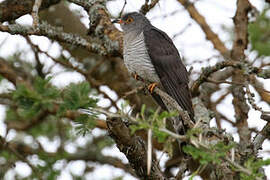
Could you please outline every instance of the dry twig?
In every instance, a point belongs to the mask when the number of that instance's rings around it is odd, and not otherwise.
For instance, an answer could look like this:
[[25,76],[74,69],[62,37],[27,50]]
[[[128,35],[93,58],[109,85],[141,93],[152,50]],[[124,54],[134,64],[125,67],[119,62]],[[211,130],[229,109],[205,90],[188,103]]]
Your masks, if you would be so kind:
[[35,29],[37,28],[39,23],[39,19],[38,14],[40,6],[41,6],[42,0],[35,0],[32,11],[31,16],[32,14],[33,22],[33,28]]

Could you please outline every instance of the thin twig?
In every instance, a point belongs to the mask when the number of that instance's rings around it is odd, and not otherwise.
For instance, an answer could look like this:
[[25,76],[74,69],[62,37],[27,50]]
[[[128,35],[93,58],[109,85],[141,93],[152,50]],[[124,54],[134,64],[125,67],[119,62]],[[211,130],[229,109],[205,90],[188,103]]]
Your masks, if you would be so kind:
[[125,93],[124,96],[121,97],[124,99],[129,96],[133,94],[135,94],[144,89],[146,87],[143,86],[139,86],[141,87],[138,87],[132,90]]
[[[118,118],[127,119],[132,122],[134,123],[138,123],[136,119],[137,119],[137,117],[129,116],[131,115],[120,113],[122,114],[117,113],[113,113],[103,109],[103,108],[96,107],[94,108],[84,109],[80,109],[79,112],[87,114],[98,113],[106,115],[109,118]],[[168,134],[173,137],[184,141],[188,139],[187,138],[185,135],[180,135],[173,132],[163,127],[161,128],[159,128],[159,130]]]
[[124,4],[119,14],[119,18],[121,18],[124,10],[127,3],[127,1],[125,0],[124,3]]
[[248,83],[245,83],[246,93],[248,97],[248,99],[247,97],[249,103],[252,107],[254,109],[261,112],[263,114],[270,114],[270,112],[266,111],[265,111],[255,103],[254,96],[254,95],[255,94],[251,93]]
[[39,19],[38,14],[40,6],[41,6],[42,0],[35,0],[32,11],[31,16],[32,14],[33,22],[33,26],[35,30],[37,28],[39,23]]
[[177,33],[172,36],[172,39],[174,39],[178,36],[181,36],[185,31],[186,33],[186,30],[190,27],[191,27],[192,24],[190,23],[188,23],[181,31]]
[[219,81],[211,78],[207,78],[207,80],[205,81],[217,84],[222,84],[222,83],[234,85],[239,85],[244,86],[244,84],[242,83],[236,82],[224,81],[226,80],[222,81]]
[[169,129],[161,128],[159,130],[166,133],[172,137],[173,137],[180,140],[185,141],[187,140],[187,137],[184,135],[180,135],[168,130]]
[[38,49],[38,46],[34,44],[31,40],[29,36],[26,36],[25,38],[26,40],[30,45],[31,46],[34,53],[36,62],[37,62],[36,66],[36,70],[37,70],[39,76],[43,78],[45,77],[45,73],[44,75],[43,70],[44,65],[42,64],[40,60],[39,56],[38,52],[39,54],[37,47]]
[[148,2],[150,0],[145,0],[145,2],[143,6],[141,7],[140,12],[145,15],[146,13],[150,11],[154,6],[155,8],[155,5],[160,1],[158,0],[151,0],[151,2],[149,5]]
[[92,67],[91,68],[91,69],[87,71],[87,74],[91,75],[92,74],[107,60],[104,58],[102,59],[101,59]]
[[152,162],[152,129],[150,129],[152,128],[148,129],[147,140],[147,175],[150,175]]
[[194,95],[198,94],[198,90],[200,85],[205,82],[207,81],[207,80],[213,73],[218,71],[226,67],[233,67],[237,69],[244,70],[248,71],[248,73],[253,74],[259,75],[259,73],[262,73],[262,70],[249,64],[245,62],[232,61],[230,60],[228,61],[224,61],[216,63],[214,66],[210,66],[203,69],[203,71],[200,76],[193,84],[191,90]]

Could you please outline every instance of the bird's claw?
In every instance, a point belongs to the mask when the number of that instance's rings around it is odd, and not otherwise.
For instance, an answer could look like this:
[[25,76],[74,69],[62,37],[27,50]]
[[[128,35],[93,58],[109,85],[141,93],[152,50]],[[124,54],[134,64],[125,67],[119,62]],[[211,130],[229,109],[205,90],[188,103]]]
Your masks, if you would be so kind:
[[134,74],[134,79],[137,80],[139,80],[139,77],[137,73]]
[[135,80],[140,81],[145,81],[136,73],[134,73],[133,76]]
[[152,94],[155,88],[158,84],[159,83],[151,83],[148,87],[149,92]]

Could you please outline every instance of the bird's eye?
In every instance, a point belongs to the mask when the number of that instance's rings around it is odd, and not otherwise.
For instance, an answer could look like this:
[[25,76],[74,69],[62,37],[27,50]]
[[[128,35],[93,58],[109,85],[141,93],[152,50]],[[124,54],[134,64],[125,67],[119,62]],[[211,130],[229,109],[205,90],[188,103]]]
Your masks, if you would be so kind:
[[127,24],[131,23],[132,21],[133,23],[133,18],[129,17],[126,21]]

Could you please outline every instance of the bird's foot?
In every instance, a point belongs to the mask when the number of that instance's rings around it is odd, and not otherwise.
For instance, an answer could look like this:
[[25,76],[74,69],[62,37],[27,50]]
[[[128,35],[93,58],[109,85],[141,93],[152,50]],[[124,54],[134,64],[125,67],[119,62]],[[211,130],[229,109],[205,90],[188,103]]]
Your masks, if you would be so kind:
[[152,94],[155,88],[158,84],[159,83],[151,83],[148,87],[149,92]]
[[138,80],[139,78],[138,74],[136,72],[134,75],[135,80]]

